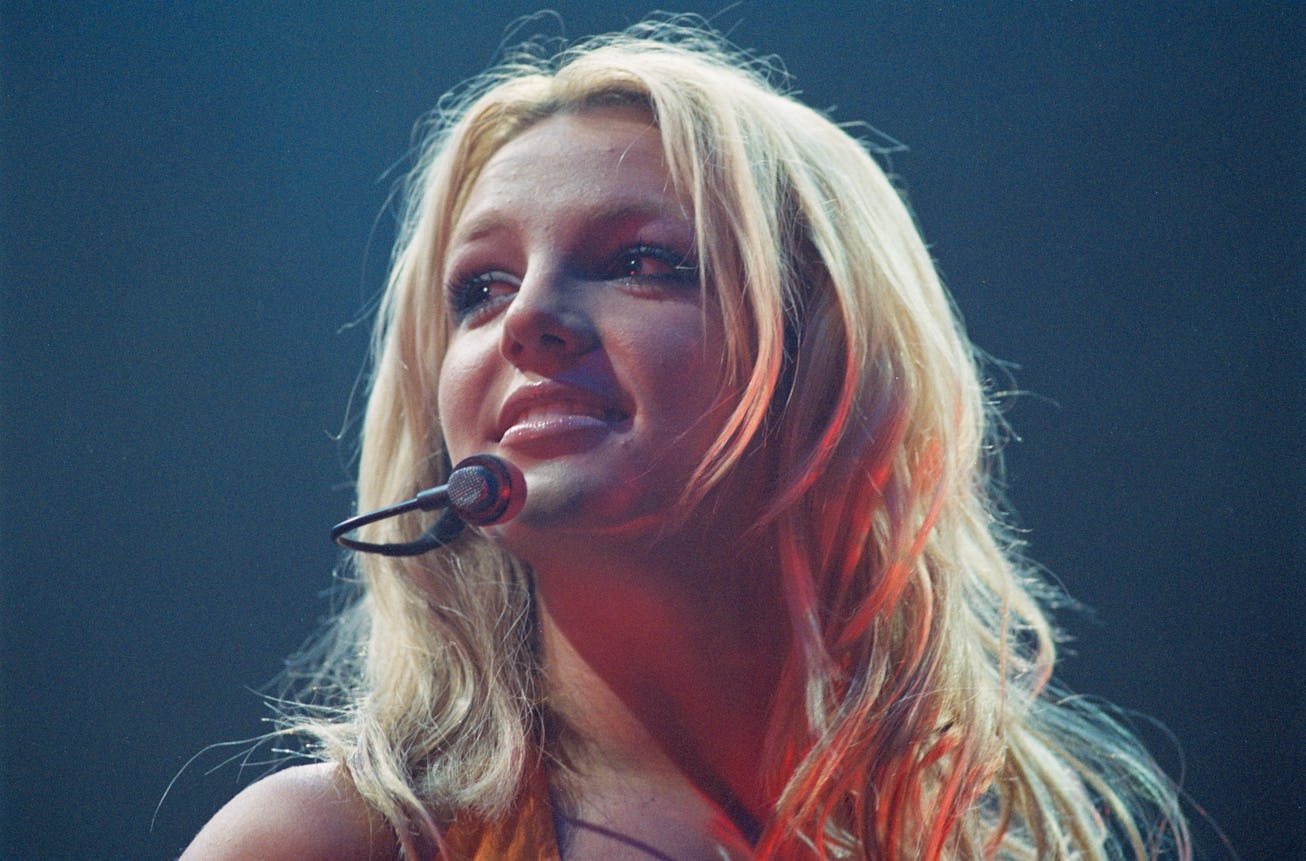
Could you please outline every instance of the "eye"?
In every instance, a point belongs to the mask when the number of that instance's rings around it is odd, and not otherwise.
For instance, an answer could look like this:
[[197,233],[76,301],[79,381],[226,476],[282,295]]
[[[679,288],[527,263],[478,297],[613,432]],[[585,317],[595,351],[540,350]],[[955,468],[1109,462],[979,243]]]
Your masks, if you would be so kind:
[[461,323],[485,313],[498,305],[500,301],[511,297],[518,290],[518,279],[508,273],[497,270],[493,270],[456,278],[446,287],[447,299],[450,313],[457,322]]
[[641,243],[625,250],[615,257],[610,272],[610,277],[634,280],[672,281],[686,283],[696,282],[698,278],[698,267],[689,256],[662,246]]

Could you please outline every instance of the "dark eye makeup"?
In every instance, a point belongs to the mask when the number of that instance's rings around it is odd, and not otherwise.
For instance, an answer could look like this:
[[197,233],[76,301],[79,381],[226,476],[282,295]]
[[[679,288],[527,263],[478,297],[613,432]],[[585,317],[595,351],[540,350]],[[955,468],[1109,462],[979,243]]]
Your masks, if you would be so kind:
[[[598,267],[592,277],[601,280],[623,281],[634,287],[645,286],[655,289],[665,289],[672,286],[691,286],[697,284],[699,277],[699,266],[690,256],[662,245],[641,242],[623,249]],[[454,277],[446,287],[447,304],[451,315],[456,322],[462,323],[487,313],[514,295],[520,284],[520,278],[502,270],[492,269]]]
[[485,309],[501,299],[510,298],[517,288],[517,279],[508,273],[498,270],[492,270],[463,277],[455,278],[446,288],[449,310],[454,319],[460,322]]
[[610,277],[615,277],[631,279],[644,278],[690,282],[698,280],[698,266],[689,256],[659,245],[641,243],[622,251],[616,258]]

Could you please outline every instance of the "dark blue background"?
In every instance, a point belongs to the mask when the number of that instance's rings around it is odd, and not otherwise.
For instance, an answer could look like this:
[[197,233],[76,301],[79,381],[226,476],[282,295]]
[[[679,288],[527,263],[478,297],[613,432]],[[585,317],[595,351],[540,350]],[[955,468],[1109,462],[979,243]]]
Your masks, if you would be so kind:
[[[266,711],[256,695],[327,612],[336,554],[324,533],[349,510],[350,399],[364,359],[366,311],[384,276],[394,218],[386,203],[416,120],[448,88],[484,67],[525,3],[266,4],[6,3],[3,7],[2,413],[3,725],[0,855],[6,858],[169,858],[224,799],[262,769],[213,768],[240,746],[209,751],[182,773],[150,825],[167,784],[203,746],[263,733]],[[1040,561],[1094,613],[1062,616],[1072,636],[1062,676],[1073,686],[1155,717],[1175,734],[1186,761],[1186,786],[1248,860],[1304,857],[1301,544],[1303,20],[1298,4],[1119,4],[977,5],[738,2],[716,18],[740,44],[782,57],[807,100],[845,120],[866,120],[911,148],[892,158],[976,342],[1019,367],[1010,417],[1022,440],[1009,446],[1010,499]],[[555,2],[570,36],[621,28],[648,11],[642,4]],[[1180,756],[1159,731],[1142,724],[1163,762],[1177,770]],[[1202,846],[1218,858],[1220,842],[1199,824]]]

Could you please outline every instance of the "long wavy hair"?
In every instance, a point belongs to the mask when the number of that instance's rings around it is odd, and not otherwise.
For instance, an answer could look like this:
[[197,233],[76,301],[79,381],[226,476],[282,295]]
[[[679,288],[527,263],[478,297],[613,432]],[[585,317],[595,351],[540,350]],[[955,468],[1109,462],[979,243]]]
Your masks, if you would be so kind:
[[[758,858],[864,858],[891,861],[987,858],[1083,859],[1189,857],[1187,831],[1173,788],[1127,731],[1101,710],[1050,688],[1056,638],[1046,610],[1052,592],[1009,538],[992,502],[993,416],[975,355],[905,204],[865,144],[772,84],[774,70],[701,30],[661,21],[549,55],[527,47],[438,106],[410,183],[393,265],[379,312],[359,468],[358,508],[379,508],[441,481],[448,468],[435,404],[449,326],[439,287],[450,233],[481,168],[504,143],[547,116],[614,104],[642,106],[659,131],[672,181],[692,204],[705,296],[720,305],[728,383],[742,397],[699,465],[684,505],[692,508],[744,458],[764,452],[775,469],[774,487],[753,525],[779,558],[793,646],[769,729],[764,778],[777,801],[756,848]],[[310,710],[291,726],[312,738],[319,755],[344,763],[359,791],[393,826],[408,858],[442,845],[439,833],[457,816],[500,817],[511,807],[551,742],[539,679],[530,569],[471,530],[447,549],[412,558],[361,557],[359,600],[337,620],[314,685],[335,707]],[[412,540],[423,524],[401,519],[377,526],[370,540]]]

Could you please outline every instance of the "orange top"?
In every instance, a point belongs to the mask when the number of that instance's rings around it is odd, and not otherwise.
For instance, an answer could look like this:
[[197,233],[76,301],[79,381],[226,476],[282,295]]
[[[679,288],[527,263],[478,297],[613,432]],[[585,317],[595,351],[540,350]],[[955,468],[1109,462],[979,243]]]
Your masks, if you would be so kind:
[[518,803],[507,817],[497,822],[490,822],[464,817],[458,817],[443,836],[452,856],[451,861],[561,861],[548,792],[541,779],[536,784],[523,793]]

